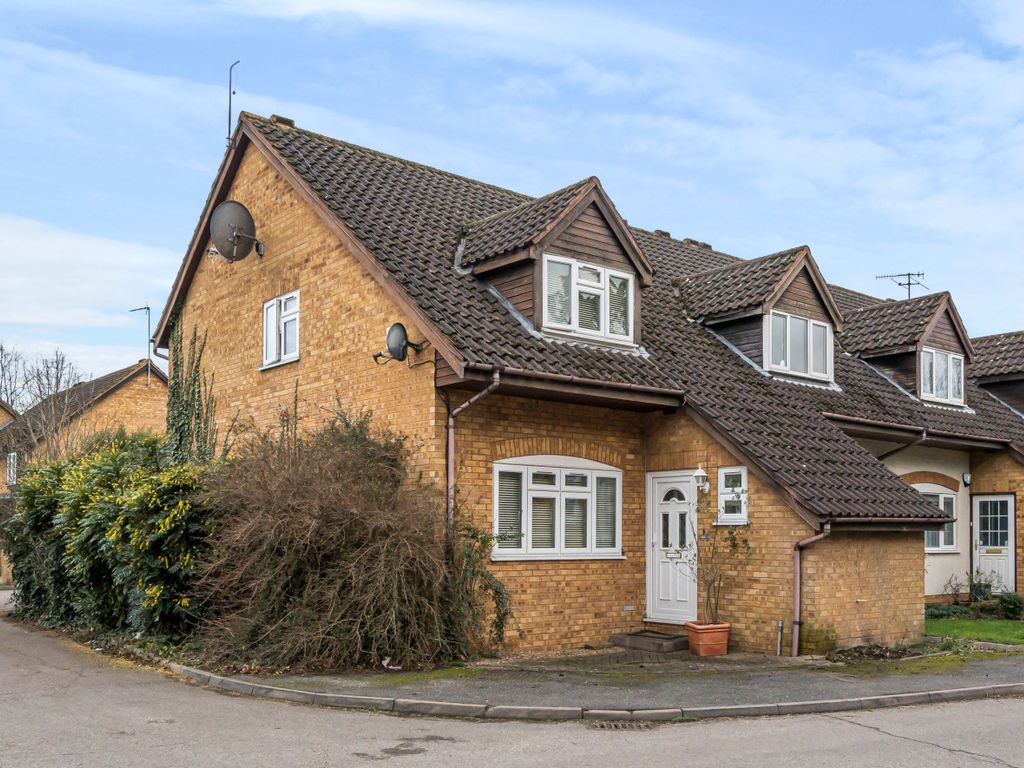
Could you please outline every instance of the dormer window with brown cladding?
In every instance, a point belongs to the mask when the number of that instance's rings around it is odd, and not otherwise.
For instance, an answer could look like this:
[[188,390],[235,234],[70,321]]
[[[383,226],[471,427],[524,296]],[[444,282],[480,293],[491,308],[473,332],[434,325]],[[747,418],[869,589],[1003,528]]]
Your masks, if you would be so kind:
[[633,275],[628,273],[551,254],[545,254],[543,261],[543,330],[574,335],[586,338],[629,344],[633,343]]

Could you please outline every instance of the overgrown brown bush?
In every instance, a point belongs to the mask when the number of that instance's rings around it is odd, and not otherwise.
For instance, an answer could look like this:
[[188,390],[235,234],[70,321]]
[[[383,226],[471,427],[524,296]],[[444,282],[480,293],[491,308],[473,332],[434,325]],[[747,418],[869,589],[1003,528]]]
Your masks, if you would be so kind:
[[407,451],[403,437],[372,429],[369,414],[352,415],[340,409],[320,431],[299,437],[293,418],[286,419],[279,432],[261,434],[244,441],[234,457],[214,467],[208,475],[200,502],[213,516],[212,555],[199,582],[205,620],[198,641],[214,661],[232,664],[244,662],[266,668],[294,667],[324,669],[376,665],[386,659],[409,666],[463,657],[485,645],[485,618],[493,617],[492,632],[502,634],[509,615],[506,592],[484,566],[491,541],[474,530],[461,533],[452,563],[445,559],[443,499],[439,492],[407,477]]

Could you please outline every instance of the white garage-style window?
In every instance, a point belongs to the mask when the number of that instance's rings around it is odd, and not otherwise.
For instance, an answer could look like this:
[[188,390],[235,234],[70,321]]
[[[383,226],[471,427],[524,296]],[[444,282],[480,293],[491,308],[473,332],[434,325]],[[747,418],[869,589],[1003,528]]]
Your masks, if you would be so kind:
[[[940,552],[957,551],[955,522],[949,522],[938,530],[930,530],[925,532],[925,548],[927,552]],[[941,508],[949,516],[955,518],[956,510],[956,495],[948,493],[936,493],[922,492],[923,497]]]
[[923,399],[960,405],[964,402],[964,356],[934,349],[924,348],[921,353],[921,394]]
[[299,356],[299,329],[300,307],[299,291],[296,290],[265,302],[263,309],[263,367],[271,366],[296,360]]
[[574,457],[544,455],[515,458],[494,463],[494,527],[495,543],[492,556],[494,560],[604,558],[621,557],[621,506],[622,472],[615,467]]
[[601,340],[631,343],[633,339],[634,307],[633,302],[633,275],[604,267],[583,263],[564,257],[545,254],[543,263],[544,287],[543,325],[545,329]]
[[765,317],[764,334],[764,357],[770,370],[801,377],[829,381],[833,381],[833,332],[830,324],[790,314],[774,311]]
[[718,469],[718,490],[717,494],[718,508],[717,524],[725,525],[739,525],[748,523],[747,500],[747,468],[740,466],[735,467],[723,467]]

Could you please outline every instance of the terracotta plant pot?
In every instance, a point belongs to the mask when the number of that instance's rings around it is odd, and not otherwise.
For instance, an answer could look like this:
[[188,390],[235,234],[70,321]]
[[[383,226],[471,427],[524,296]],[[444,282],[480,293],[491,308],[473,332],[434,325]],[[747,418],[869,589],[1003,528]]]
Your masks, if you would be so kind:
[[704,624],[693,622],[687,622],[685,626],[688,634],[689,648],[690,653],[696,656],[709,656],[726,655],[728,651],[728,644],[730,628],[730,623]]

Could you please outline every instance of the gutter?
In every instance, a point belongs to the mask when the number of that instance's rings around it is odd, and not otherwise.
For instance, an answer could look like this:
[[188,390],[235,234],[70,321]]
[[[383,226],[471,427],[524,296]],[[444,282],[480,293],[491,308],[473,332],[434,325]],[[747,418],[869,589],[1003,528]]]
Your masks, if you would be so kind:
[[449,545],[454,541],[454,521],[456,488],[455,455],[455,433],[456,420],[458,416],[498,388],[500,381],[501,373],[499,368],[494,368],[491,382],[486,388],[475,394],[468,400],[453,410],[449,409],[447,422],[446,457],[447,492],[446,507],[446,534]]
[[794,547],[794,600],[791,639],[791,656],[795,657],[799,655],[802,603],[802,550],[822,540],[831,535],[831,523],[825,523],[822,532],[797,542]]
[[685,403],[685,396],[682,391],[659,387],[611,381],[509,367],[500,367],[484,363],[465,362],[463,367],[467,370],[494,371],[500,370],[507,375],[569,383],[594,385],[606,388],[679,397],[681,406]]

